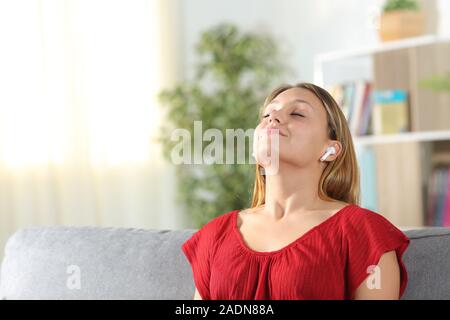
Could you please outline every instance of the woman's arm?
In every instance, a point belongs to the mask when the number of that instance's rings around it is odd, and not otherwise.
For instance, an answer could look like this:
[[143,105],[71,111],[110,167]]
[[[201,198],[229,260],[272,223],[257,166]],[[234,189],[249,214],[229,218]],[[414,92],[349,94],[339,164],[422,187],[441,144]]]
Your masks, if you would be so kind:
[[[395,251],[389,251],[382,255],[378,264],[378,269],[374,275],[369,275],[356,290],[354,299],[357,300],[399,300],[400,280],[400,270],[399,265]],[[375,285],[373,288],[367,283],[368,278],[373,276],[374,277],[378,277],[379,281],[370,281]],[[376,286],[378,282],[379,286]]]
[[196,287],[195,286],[195,291],[193,300],[202,300],[202,299]]

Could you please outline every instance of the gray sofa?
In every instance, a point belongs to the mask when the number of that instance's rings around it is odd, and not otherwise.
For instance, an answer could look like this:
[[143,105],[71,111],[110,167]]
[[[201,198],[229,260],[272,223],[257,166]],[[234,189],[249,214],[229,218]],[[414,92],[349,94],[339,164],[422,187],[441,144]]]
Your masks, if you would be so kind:
[[[51,226],[49,227],[29,227],[21,229],[10,237],[5,247],[0,276],[0,298],[5,299],[192,299],[194,290],[191,269],[179,246],[196,230],[189,229],[181,230],[149,230],[129,228],[110,228]],[[403,231],[412,241],[403,258],[409,274],[409,284],[402,299],[450,299],[450,228],[428,228],[423,229]]]

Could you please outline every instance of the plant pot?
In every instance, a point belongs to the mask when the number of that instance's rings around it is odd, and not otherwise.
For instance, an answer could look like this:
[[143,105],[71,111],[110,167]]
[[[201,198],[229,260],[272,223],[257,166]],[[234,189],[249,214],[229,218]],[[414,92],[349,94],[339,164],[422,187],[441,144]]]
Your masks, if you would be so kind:
[[397,10],[382,13],[380,17],[380,24],[379,35],[382,42],[418,36],[424,34],[424,15],[422,11],[412,10]]

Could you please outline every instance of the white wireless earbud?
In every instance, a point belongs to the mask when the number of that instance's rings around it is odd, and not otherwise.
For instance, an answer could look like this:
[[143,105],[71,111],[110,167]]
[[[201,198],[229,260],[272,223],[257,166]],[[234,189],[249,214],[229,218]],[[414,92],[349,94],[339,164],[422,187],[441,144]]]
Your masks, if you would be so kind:
[[329,155],[334,154],[336,153],[336,149],[332,146],[327,148],[325,153],[320,159],[320,161],[324,161]]

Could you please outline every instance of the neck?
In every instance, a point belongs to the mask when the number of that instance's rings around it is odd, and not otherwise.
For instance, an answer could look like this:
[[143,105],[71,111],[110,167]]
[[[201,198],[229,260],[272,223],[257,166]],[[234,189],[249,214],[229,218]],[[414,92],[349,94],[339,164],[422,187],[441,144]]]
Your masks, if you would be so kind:
[[290,164],[280,163],[277,173],[273,175],[266,175],[265,198],[265,211],[275,219],[280,219],[294,214],[310,212],[318,209],[323,206],[324,200],[320,199],[318,193],[318,187],[320,178],[322,171],[320,168],[313,168],[309,167],[305,168],[293,167]]

